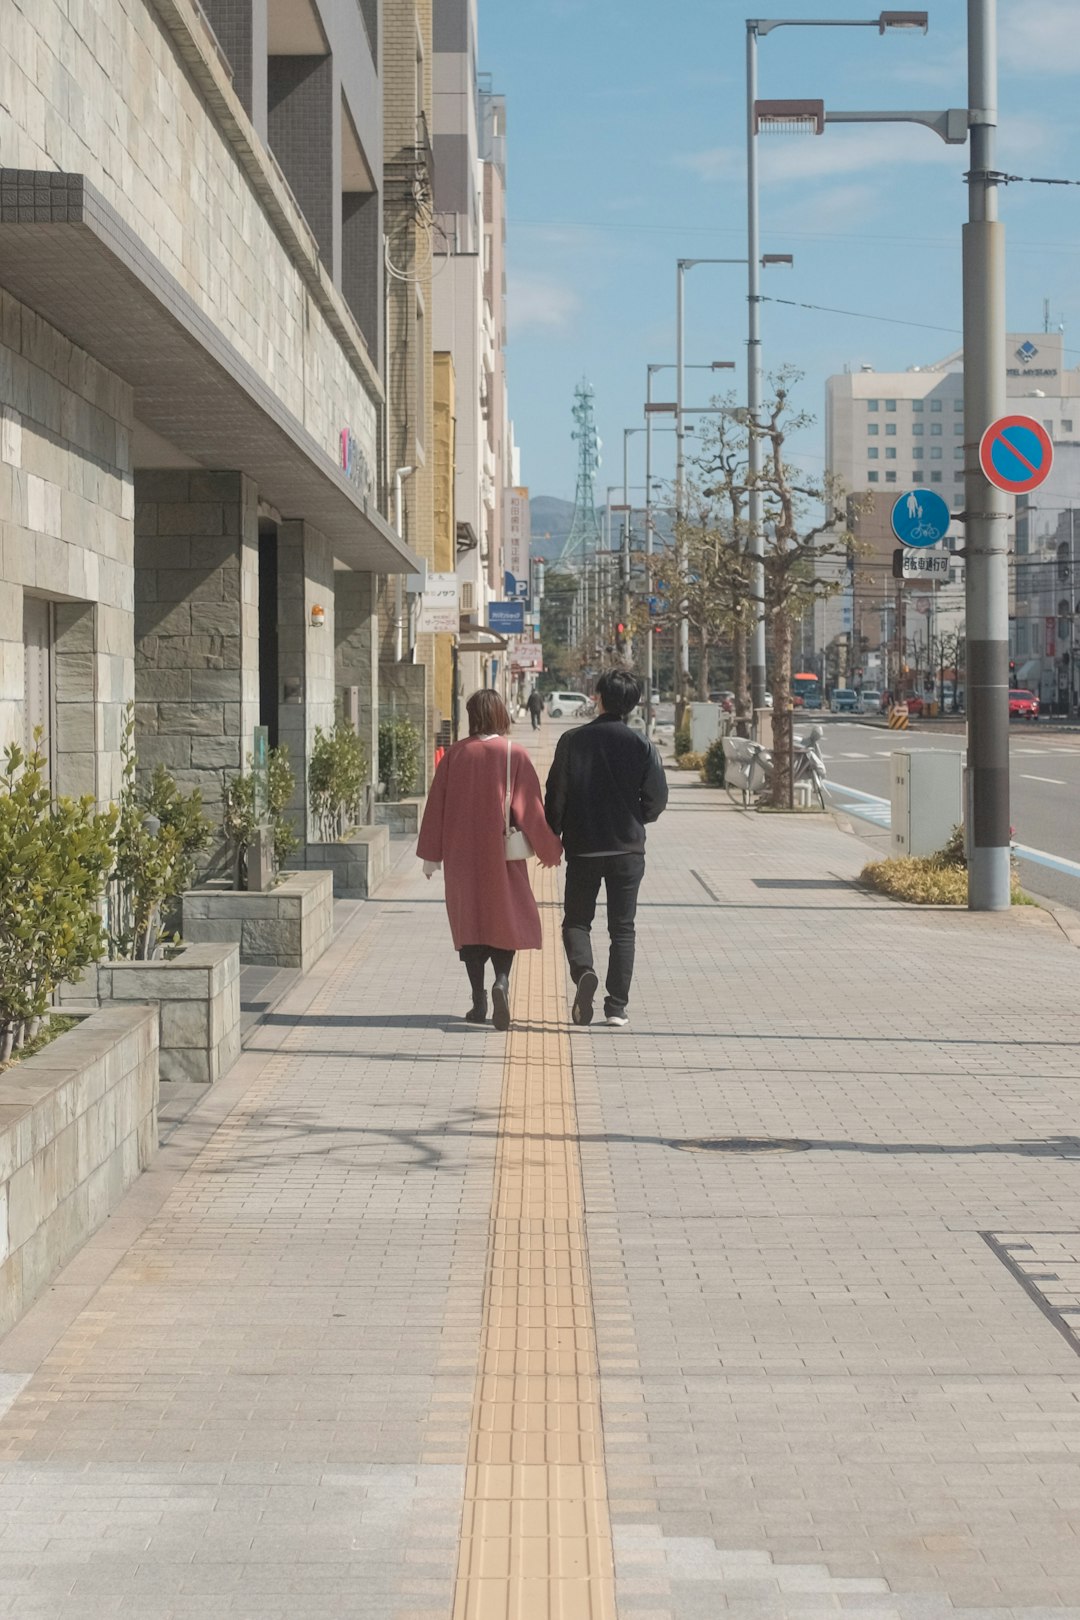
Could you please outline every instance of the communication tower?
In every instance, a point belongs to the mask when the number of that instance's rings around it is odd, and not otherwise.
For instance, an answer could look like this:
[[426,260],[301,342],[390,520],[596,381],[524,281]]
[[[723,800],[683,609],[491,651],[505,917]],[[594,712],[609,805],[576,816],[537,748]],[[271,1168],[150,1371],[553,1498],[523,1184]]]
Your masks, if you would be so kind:
[[593,405],[594,394],[591,385],[584,379],[575,387],[572,413],[575,425],[571,436],[578,446],[578,464],[574,509],[570,530],[560,556],[560,563],[580,562],[603,546],[595,499],[595,476],[600,464],[601,443],[596,432]]

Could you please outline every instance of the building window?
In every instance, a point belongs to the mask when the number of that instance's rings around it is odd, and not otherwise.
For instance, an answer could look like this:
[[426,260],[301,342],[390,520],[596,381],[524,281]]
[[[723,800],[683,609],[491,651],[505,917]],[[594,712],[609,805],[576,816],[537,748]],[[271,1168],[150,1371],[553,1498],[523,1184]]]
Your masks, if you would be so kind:
[[934,423],[931,427],[931,436],[942,436],[942,425],[939,423]]
[[879,425],[876,423],[870,423],[867,427],[868,436],[875,436],[879,435],[880,431]]
[[888,483],[897,483],[897,473],[894,471],[886,471],[885,480]]
[[888,447],[886,450],[886,459],[893,460],[897,460],[897,452],[895,447]]
[[942,472],[938,471],[932,471],[930,477],[931,483],[941,483],[943,478]]
[[915,446],[912,451],[913,459],[918,460],[924,459],[925,452],[923,446]]
[[1053,431],[1054,425],[1052,421],[1044,419],[1042,424],[1047,433],[1053,438]]
[[923,423],[913,423],[912,430],[914,436],[923,436],[925,432],[925,427]]
[[895,412],[897,408],[897,401],[894,399],[887,399],[885,403],[886,411],[889,412]]
[[875,483],[879,481],[879,473],[876,471],[870,471],[867,476],[868,478],[868,482]]
[[912,400],[912,409],[914,413],[922,413],[924,410],[924,401],[921,399]]
[[1073,431],[1073,419],[1063,419],[1061,425],[1063,433],[1071,434]]
[[940,398],[935,398],[931,400],[931,408],[932,412],[941,412],[943,408],[942,401]]
[[954,421],[954,435],[962,435],[964,431],[964,425],[962,421]]
[[867,399],[867,408],[869,411],[876,412],[879,410],[879,400],[875,399]]
[[964,450],[962,446],[954,446],[953,456],[955,460],[962,460],[964,456]]
[[943,453],[942,448],[938,446],[934,446],[931,450],[931,460],[941,460],[943,457]]
[[954,471],[954,482],[961,483],[964,478],[964,471]]
[[895,423],[891,423],[886,425],[886,436],[896,436],[897,429]]
[[867,451],[867,457],[872,460],[879,459],[880,452],[877,446],[873,447],[869,447]]
[[461,585],[461,609],[463,613],[471,613],[474,609],[475,605],[474,594],[474,584],[470,581],[464,581]]
[[962,396],[960,396],[954,399],[954,410],[958,412],[962,412],[964,403]]

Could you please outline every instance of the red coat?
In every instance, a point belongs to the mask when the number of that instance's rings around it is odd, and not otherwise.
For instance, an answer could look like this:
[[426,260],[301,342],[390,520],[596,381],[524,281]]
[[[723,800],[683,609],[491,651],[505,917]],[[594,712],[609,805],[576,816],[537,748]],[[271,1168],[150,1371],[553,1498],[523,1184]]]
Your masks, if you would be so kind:
[[[473,738],[460,741],[447,752],[436,770],[420,830],[417,853],[424,861],[443,862],[446,905],[455,949],[474,944],[509,950],[539,949],[542,942],[540,918],[530,883],[527,861],[506,862],[503,841],[507,738]],[[546,823],[539,781],[529,756],[519,745],[511,748],[511,812],[513,824],[525,832],[537,856],[549,864],[557,864],[562,854],[562,844]]]

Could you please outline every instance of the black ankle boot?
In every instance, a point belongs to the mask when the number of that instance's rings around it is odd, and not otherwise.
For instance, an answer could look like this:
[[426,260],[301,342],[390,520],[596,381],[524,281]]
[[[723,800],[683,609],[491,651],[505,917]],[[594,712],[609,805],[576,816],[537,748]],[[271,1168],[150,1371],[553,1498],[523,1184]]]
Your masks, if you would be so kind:
[[495,980],[492,991],[493,1013],[493,1022],[496,1030],[507,1031],[510,1027],[509,990],[507,975],[498,975]]
[[473,1004],[464,1016],[466,1021],[475,1024],[486,1024],[488,1017],[488,1002],[486,993],[481,993],[478,999],[474,999]]

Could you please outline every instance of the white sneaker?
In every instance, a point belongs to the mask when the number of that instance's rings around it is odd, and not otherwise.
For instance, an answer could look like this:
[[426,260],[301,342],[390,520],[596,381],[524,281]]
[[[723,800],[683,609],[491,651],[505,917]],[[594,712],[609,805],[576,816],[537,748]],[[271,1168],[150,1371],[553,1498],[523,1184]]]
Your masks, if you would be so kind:
[[614,1013],[606,1015],[606,1024],[612,1027],[625,1027],[628,1023],[628,1017],[625,1013],[619,1014]]

